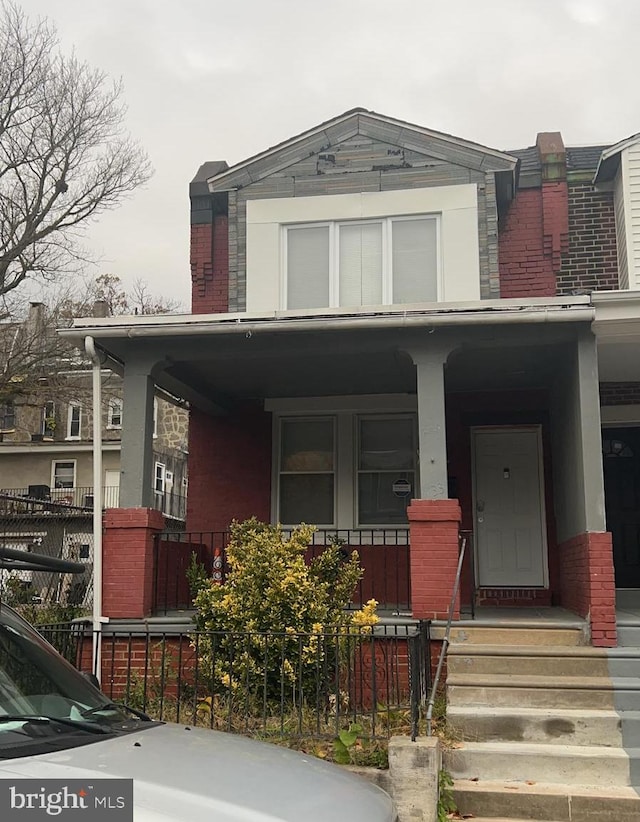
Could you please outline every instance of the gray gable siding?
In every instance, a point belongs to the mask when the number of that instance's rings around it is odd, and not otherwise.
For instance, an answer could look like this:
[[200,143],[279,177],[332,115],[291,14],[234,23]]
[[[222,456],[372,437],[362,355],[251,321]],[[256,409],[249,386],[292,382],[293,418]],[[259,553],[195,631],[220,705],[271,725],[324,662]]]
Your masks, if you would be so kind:
[[[249,199],[340,194],[385,191],[412,188],[476,183],[478,187],[478,228],[479,234],[481,293],[483,298],[499,297],[496,192],[493,171],[482,170],[480,161],[469,164],[469,154],[455,151],[447,146],[447,154],[456,153],[454,160],[443,157],[441,145],[434,149],[438,156],[427,155],[410,147],[406,132],[393,126],[379,126],[387,139],[377,139],[367,136],[345,132],[347,124],[343,122],[335,129],[343,141],[328,146],[325,140],[319,140],[309,155],[292,163],[290,156],[275,169],[267,158],[253,165],[243,178],[242,186],[229,192],[229,311],[242,311],[246,310],[246,203]],[[392,141],[402,138],[405,145],[400,146]],[[269,167],[270,173],[263,176]]]

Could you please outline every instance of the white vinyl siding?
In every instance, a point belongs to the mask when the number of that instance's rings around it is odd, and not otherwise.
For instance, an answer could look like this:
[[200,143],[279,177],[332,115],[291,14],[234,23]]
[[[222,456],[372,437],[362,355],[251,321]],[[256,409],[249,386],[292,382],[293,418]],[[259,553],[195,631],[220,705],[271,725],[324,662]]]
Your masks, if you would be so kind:
[[631,234],[627,239],[627,248],[630,253],[628,261],[628,287],[635,290],[640,289],[640,145],[636,144],[628,148],[623,154],[622,161],[627,163],[628,183],[628,201],[629,206],[625,230]]
[[627,247],[627,236],[624,201],[623,171],[622,166],[618,172],[615,183],[614,192],[614,206],[616,230],[616,234],[619,288],[624,289],[629,289],[629,283],[628,256]]
[[285,274],[287,301],[285,309],[310,309],[326,307],[356,307],[434,301],[438,299],[438,218],[432,215],[413,218],[386,218],[381,220],[359,221],[310,225],[294,225],[285,227],[286,266]]

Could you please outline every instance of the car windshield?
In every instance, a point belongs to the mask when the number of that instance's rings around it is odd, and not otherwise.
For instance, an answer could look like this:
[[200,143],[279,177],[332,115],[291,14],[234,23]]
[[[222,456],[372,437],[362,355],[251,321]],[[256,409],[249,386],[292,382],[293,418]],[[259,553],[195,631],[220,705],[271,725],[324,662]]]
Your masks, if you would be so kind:
[[9,607],[0,603],[0,758],[19,756],[34,753],[34,745],[38,751],[56,749],[89,743],[109,735],[131,732],[155,724],[142,715],[111,702],[95,688],[64,659],[24,620]]

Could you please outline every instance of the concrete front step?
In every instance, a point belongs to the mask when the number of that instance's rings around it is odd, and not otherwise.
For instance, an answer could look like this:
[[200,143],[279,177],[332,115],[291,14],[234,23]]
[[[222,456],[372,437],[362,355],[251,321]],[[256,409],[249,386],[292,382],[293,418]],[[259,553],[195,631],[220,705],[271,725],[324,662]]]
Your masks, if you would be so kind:
[[[520,625],[481,624],[471,623],[456,623],[452,628],[450,634],[450,644],[473,644],[510,646],[533,645],[548,646],[552,645],[571,646],[583,646],[587,644],[587,638],[583,627],[574,626],[562,627],[549,627],[533,623],[526,626]],[[444,626],[432,626],[430,633],[432,639],[442,639],[444,635]]]
[[554,646],[548,647],[531,645],[527,646],[469,645],[450,645],[447,660],[448,673],[483,674],[545,675],[554,677],[575,676],[590,677],[594,676],[607,677],[609,673],[607,651],[587,646]]
[[[622,743],[621,720],[614,710],[575,710],[571,709],[555,710],[542,708],[459,706],[450,705],[447,710],[447,724],[454,735],[464,740],[478,742],[501,741],[551,744],[620,747]],[[640,724],[638,730],[638,747],[640,747]]]
[[625,624],[623,619],[618,621],[617,628],[617,637],[618,645],[622,647],[636,648],[640,647],[640,625],[636,624]]
[[[483,674],[479,675],[454,673],[447,676],[447,692],[448,704],[452,706],[465,706],[546,708],[555,709],[565,708],[599,710],[610,710],[614,708],[614,683],[610,677],[570,677],[532,676]],[[635,709],[634,701],[640,691],[640,679],[630,679],[620,680],[622,690],[615,694],[615,706],[619,709]]]
[[472,814],[476,822],[481,818],[499,822],[503,819],[566,822],[637,822],[640,817],[640,798],[634,789],[629,787],[609,788],[590,788],[556,784],[492,781],[455,780],[453,792],[460,814]]
[[625,787],[630,785],[629,755],[624,750],[617,748],[501,742],[464,742],[459,747],[443,751],[444,766],[455,779],[505,780],[524,783],[532,782],[599,787]]

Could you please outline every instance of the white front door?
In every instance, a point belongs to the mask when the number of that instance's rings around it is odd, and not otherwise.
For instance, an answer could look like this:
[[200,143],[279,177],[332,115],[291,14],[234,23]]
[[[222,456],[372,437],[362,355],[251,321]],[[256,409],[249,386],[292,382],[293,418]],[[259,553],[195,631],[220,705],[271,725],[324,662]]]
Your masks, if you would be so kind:
[[545,524],[540,428],[506,429],[474,430],[475,485],[474,490],[477,579],[478,587],[532,587],[543,586],[547,583]]

